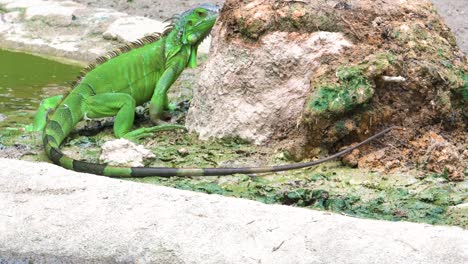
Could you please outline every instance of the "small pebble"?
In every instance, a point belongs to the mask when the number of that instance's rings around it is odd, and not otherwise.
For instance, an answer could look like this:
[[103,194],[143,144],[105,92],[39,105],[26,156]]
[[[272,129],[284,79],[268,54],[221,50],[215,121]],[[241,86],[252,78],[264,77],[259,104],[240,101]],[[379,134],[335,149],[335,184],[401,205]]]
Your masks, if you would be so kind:
[[177,150],[178,154],[183,157],[187,156],[189,153],[189,151],[185,148],[181,148]]

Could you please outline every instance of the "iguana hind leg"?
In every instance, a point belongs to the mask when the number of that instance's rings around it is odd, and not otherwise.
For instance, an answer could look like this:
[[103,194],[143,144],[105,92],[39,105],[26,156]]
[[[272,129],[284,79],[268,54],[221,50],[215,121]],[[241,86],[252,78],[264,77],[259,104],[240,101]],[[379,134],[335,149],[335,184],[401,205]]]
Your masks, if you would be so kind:
[[124,138],[135,141],[142,138],[149,136],[158,131],[185,128],[180,125],[168,125],[144,128],[141,128],[131,131],[133,125],[135,113],[135,100],[130,95],[122,93],[106,93],[104,94],[100,94],[88,97],[85,100],[84,111],[87,117],[92,118],[115,116],[114,127],[114,135],[118,138]]
[[25,127],[26,132],[27,131],[42,131],[44,128],[46,124],[46,117],[49,111],[55,109],[62,99],[64,95],[56,95],[58,96],[53,96],[42,100],[36,113],[34,116],[33,124]]

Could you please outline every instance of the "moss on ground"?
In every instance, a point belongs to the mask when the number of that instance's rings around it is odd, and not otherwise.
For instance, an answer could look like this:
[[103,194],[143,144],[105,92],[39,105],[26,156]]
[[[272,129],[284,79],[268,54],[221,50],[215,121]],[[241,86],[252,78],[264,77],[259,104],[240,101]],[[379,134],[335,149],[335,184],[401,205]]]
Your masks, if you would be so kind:
[[[408,221],[461,226],[467,228],[466,216],[457,205],[468,203],[468,187],[465,182],[457,183],[448,182],[442,175],[435,174],[420,178],[415,178],[418,172],[387,174],[371,172],[347,167],[338,162],[329,162],[318,167],[266,175],[238,175],[223,177],[164,178],[150,177],[139,179],[128,179],[134,181],[161,185],[181,189],[248,199],[270,204],[281,204],[330,211],[363,218],[383,219],[393,221]],[[235,138],[205,142],[197,139],[196,135],[173,132],[164,132],[142,143],[156,154],[156,158],[147,162],[148,166],[193,167],[238,166],[247,165],[274,165],[291,162],[286,159],[286,155],[271,153],[269,149],[256,146]],[[3,129],[0,135],[0,144],[3,149],[14,148],[18,149],[27,146],[27,150],[20,156],[21,160],[48,161],[42,150],[39,133],[25,133],[18,129]],[[106,141],[112,139],[112,130],[108,128],[93,136],[80,136],[75,134],[65,143],[64,152],[73,157],[97,163],[101,145]]]

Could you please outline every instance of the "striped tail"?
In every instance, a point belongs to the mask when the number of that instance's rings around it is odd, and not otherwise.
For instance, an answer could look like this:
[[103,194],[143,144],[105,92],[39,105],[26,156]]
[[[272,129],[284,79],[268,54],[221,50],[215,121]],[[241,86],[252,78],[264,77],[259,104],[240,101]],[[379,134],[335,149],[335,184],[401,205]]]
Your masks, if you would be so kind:
[[[79,117],[82,114],[80,109],[75,109],[79,112],[72,114],[74,110],[68,111],[59,106],[54,113],[46,126],[43,139],[44,147],[49,158],[56,164],[68,169],[76,171],[112,177],[146,177],[151,176],[168,177],[177,176],[181,177],[196,176],[225,176],[235,174],[269,173],[310,167],[340,157],[369,142],[387,133],[396,127],[388,128],[349,148],[327,157],[315,161],[267,167],[252,167],[230,168],[180,168],[158,167],[121,167],[75,160],[66,156],[60,151],[59,147],[65,138],[77,122],[75,118]],[[68,119],[61,118],[61,123],[55,120],[55,116],[68,117]]]

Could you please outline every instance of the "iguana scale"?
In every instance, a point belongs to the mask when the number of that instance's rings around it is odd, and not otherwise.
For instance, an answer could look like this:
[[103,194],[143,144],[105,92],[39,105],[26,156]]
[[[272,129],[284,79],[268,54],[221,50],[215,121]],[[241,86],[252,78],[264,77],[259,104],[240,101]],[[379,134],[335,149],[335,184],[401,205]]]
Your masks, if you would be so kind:
[[[43,130],[43,144],[48,157],[56,164],[71,170],[113,177],[178,176],[207,176],[274,172],[309,167],[338,157],[388,132],[391,128],[385,130],[350,148],[323,159],[310,162],[268,167],[224,168],[207,168],[121,167],[75,160],[64,155],[60,150],[60,146],[78,122],[86,118],[95,118],[115,116],[114,133],[117,138],[138,139],[152,134],[157,131],[184,127],[177,125],[163,125],[146,128],[141,128],[131,131],[134,119],[135,106],[150,102],[150,118],[156,124],[164,110],[171,109],[166,92],[186,67],[196,67],[197,47],[210,32],[218,16],[218,6],[205,4],[182,13],[164,34],[147,37],[98,59],[96,63],[89,66],[78,80],[71,92],[65,97],[56,96],[45,100],[35,117],[34,130]],[[48,115],[48,109],[55,109]]]

